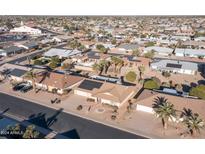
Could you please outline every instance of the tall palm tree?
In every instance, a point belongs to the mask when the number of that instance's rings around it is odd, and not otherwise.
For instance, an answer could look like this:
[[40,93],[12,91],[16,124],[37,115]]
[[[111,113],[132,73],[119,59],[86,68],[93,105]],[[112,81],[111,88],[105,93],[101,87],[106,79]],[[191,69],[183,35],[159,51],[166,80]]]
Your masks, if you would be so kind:
[[140,80],[142,80],[142,76],[145,70],[145,67],[142,65],[138,67],[139,72],[140,74],[139,73],[140,77]]
[[118,64],[118,72],[119,74],[121,70],[124,65],[124,62],[121,58]]
[[195,136],[198,132],[200,135],[200,130],[204,128],[204,123],[202,119],[200,119],[199,114],[195,113],[192,113],[192,110],[188,109],[186,109],[184,108],[182,113],[183,121],[183,122],[189,130],[192,136]]
[[110,65],[110,62],[106,60],[101,60],[99,64],[99,66],[100,64],[102,68],[103,66],[103,69],[106,75],[108,69]]
[[92,67],[94,71],[95,71],[99,74],[101,74],[103,70],[103,65],[95,63]]
[[154,111],[158,118],[161,118],[163,127],[165,129],[167,129],[167,124],[169,119],[173,120],[174,117],[176,117],[176,110],[174,109],[174,105],[169,102],[168,101],[165,97],[159,97],[155,98],[153,106]]
[[32,81],[32,85],[33,87],[35,92],[36,92],[36,88],[35,81],[37,76],[35,72],[32,70],[30,71],[29,71],[26,73],[24,77],[30,79]]
[[112,55],[111,60],[112,64],[114,64],[114,69],[116,73],[117,71],[117,67],[118,65],[120,69],[118,70],[120,70],[124,63],[124,61],[120,58],[113,56]]

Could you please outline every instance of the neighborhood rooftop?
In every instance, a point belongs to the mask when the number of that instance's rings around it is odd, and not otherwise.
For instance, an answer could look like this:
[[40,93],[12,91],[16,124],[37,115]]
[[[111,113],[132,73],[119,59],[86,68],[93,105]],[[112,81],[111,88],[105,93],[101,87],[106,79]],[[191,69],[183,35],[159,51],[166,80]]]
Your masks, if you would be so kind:
[[69,57],[75,55],[81,54],[83,52],[75,49],[75,50],[62,49],[58,48],[53,48],[51,49],[45,53],[44,52],[44,56],[49,57],[59,56],[60,57]]
[[198,64],[196,63],[183,61],[169,60],[161,60],[159,61],[154,62],[150,65],[153,67],[156,67],[160,69],[166,70],[173,69],[177,69],[190,70],[194,70],[194,71],[198,70]]
[[10,72],[10,76],[11,75],[19,77],[23,76],[27,71],[15,68],[16,69],[14,69]]

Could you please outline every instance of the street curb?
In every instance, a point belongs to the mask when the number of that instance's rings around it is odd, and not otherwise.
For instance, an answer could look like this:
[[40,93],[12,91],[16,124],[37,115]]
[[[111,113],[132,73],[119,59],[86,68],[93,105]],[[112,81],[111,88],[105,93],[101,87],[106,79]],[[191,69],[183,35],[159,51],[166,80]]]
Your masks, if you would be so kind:
[[[90,118],[82,116],[71,111],[63,110],[64,113],[67,113],[75,116],[78,117],[88,120],[107,126],[123,131],[130,133],[134,135],[140,136],[146,138],[150,139],[154,138],[147,135],[141,135],[140,133],[140,135],[133,131],[125,129],[125,128],[115,126],[115,125],[110,124],[106,123]],[[35,101],[37,100],[30,99],[23,97],[10,93],[9,94],[1,90],[0,91],[1,93],[15,97],[31,102],[37,104],[48,107],[49,108],[56,110],[60,109],[60,108],[45,104],[38,102]]]

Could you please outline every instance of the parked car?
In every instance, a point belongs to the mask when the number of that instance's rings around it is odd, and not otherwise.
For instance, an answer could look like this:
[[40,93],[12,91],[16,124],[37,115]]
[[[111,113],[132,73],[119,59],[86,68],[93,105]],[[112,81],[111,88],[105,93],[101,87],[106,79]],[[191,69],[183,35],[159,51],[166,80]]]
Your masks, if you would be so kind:
[[32,88],[33,90],[33,86],[31,85],[27,85],[29,86],[25,85],[21,90],[20,88],[20,92],[26,93],[27,92],[31,90]]
[[24,82],[22,83],[20,83],[14,86],[13,89],[15,91],[19,91],[20,90],[28,84]]

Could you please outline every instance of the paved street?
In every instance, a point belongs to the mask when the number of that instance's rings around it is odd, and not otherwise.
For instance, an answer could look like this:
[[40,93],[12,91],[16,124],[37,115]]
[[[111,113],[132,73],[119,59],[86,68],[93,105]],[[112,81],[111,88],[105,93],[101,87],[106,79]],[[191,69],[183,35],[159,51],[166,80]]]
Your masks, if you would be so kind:
[[56,110],[48,108],[47,107],[36,104],[14,97],[0,93],[0,111],[2,111],[8,109],[7,113],[27,119],[31,122],[39,126],[50,129],[67,136],[71,138],[83,138],[81,139],[91,138],[89,139],[96,138],[101,139],[105,138],[109,139],[126,138],[144,138],[139,136],[126,132],[101,124],[88,120],[71,115],[67,113],[65,113],[61,110]]
[[[41,54],[46,51],[44,50],[46,49],[41,49],[43,50],[37,50],[31,53],[22,54],[18,55],[17,54],[15,58],[15,56],[10,60],[5,60],[0,62],[0,65],[4,65],[2,64],[7,63],[14,64],[19,63],[24,61],[27,60],[28,57],[30,57],[30,59],[37,55],[37,54]],[[57,45],[51,46],[54,48],[60,48],[66,45],[66,43],[62,43]]]

